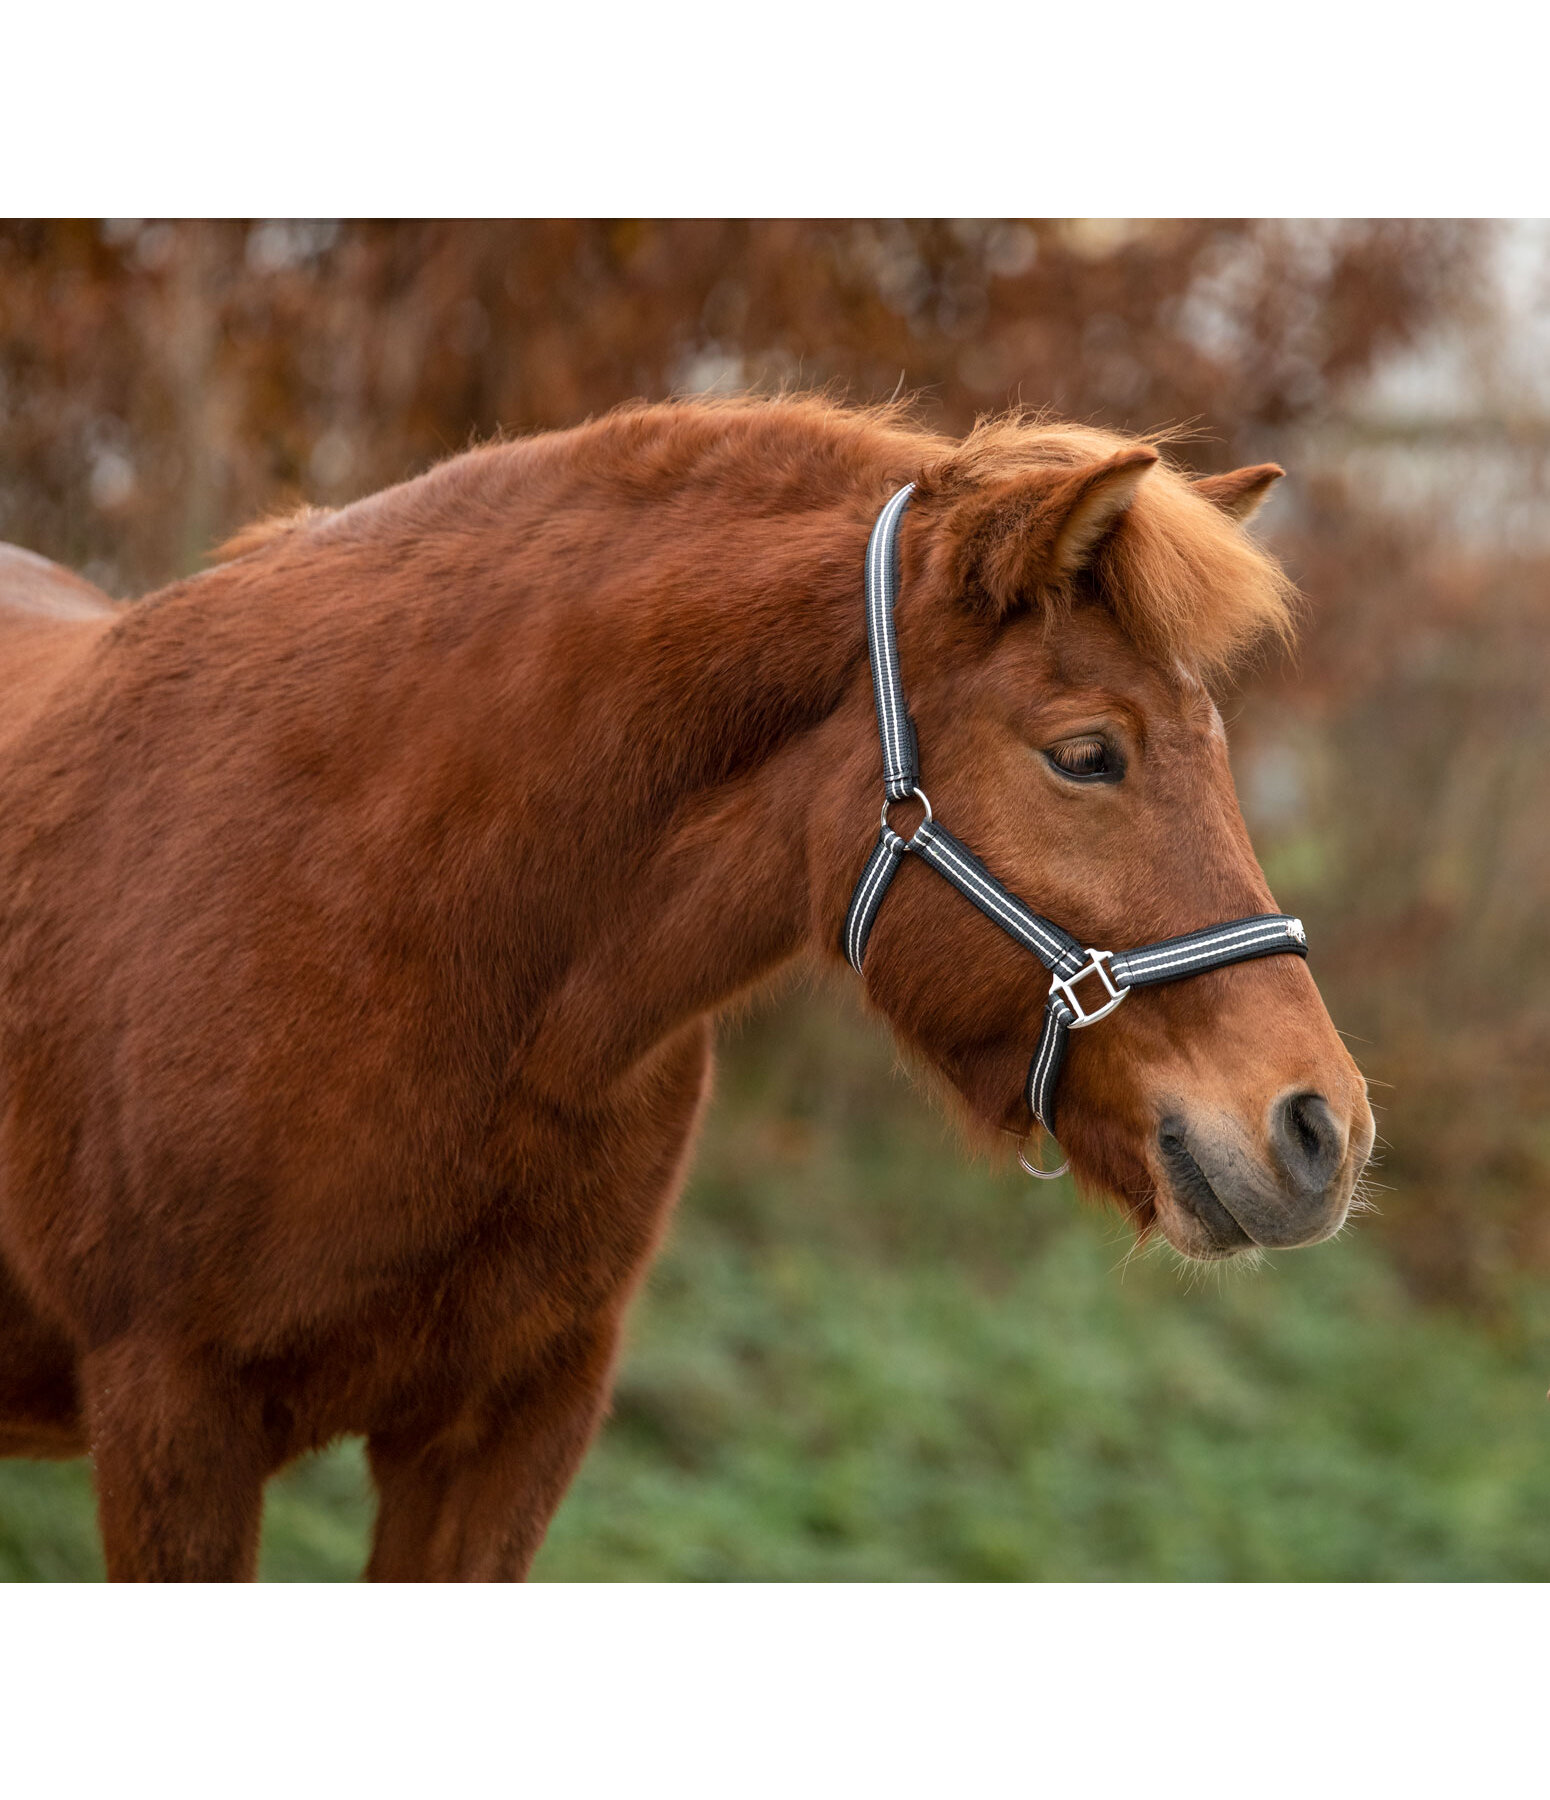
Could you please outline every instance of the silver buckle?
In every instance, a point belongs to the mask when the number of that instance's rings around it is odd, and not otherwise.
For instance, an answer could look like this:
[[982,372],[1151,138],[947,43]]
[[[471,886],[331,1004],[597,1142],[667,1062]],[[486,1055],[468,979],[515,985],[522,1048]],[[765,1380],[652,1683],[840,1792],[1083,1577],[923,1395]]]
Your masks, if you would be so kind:
[[[1069,1029],[1079,1029],[1101,1020],[1113,1012],[1128,995],[1130,988],[1117,988],[1105,964],[1112,959],[1113,952],[1087,948],[1088,962],[1070,977],[1064,979],[1057,975],[1052,978],[1050,996],[1059,995],[1075,1015],[1069,1022]],[[1087,1011],[1075,993],[1075,985],[1093,975],[1099,978],[1109,997],[1097,1010]]]

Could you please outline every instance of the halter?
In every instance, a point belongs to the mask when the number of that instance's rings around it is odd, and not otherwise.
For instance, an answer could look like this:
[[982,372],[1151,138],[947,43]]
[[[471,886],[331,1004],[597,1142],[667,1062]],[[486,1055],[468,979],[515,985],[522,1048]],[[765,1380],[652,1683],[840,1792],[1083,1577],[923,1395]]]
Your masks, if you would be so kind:
[[[900,676],[894,610],[899,585],[898,530],[913,491],[912,483],[896,492],[880,513],[867,546],[866,571],[868,644],[883,760],[885,794],[878,840],[853,893],[841,936],[846,957],[858,974],[879,908],[906,854],[915,854],[1045,965],[1052,977],[1039,1040],[1029,1066],[1025,1093],[1031,1117],[1053,1137],[1055,1094],[1071,1031],[1091,1026],[1117,1009],[1133,987],[1156,985],[1262,956],[1308,953],[1302,921],[1282,914],[1253,915],[1121,952],[1086,948],[1066,930],[1037,914],[995,879],[971,851],[938,823],[920,783],[918,747]],[[895,802],[913,797],[923,805],[926,817],[908,840],[891,830],[887,814]],[[1020,1163],[1031,1174],[1048,1180],[1066,1171],[1037,1169],[1019,1152]]]

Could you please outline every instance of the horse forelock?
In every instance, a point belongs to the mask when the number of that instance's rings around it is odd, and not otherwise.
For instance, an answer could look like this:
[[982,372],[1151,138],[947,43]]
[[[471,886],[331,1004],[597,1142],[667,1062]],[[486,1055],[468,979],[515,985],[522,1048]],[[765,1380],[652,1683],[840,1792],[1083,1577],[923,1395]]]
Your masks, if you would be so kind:
[[[1187,472],[1161,457],[1139,483],[1125,513],[1096,550],[1087,580],[1040,594],[1039,603],[1060,609],[1095,597],[1111,609],[1122,629],[1149,656],[1166,665],[1179,664],[1209,680],[1263,644],[1289,646],[1295,636],[1300,596],[1277,562],[1227,513],[1197,490]],[[924,474],[923,492],[948,499],[977,489],[981,494],[1018,483],[1043,470],[1065,474],[1143,449],[1165,449],[1169,435],[1133,436],[1087,426],[1048,422],[1034,414],[1010,413],[982,420],[960,445]]]

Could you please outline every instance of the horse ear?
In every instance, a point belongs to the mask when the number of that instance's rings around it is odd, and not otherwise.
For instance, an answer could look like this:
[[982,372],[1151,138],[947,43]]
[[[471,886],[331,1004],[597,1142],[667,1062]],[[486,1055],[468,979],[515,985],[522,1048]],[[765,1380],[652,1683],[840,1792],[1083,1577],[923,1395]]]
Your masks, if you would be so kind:
[[1224,474],[1199,478],[1193,484],[1195,491],[1239,521],[1246,521],[1259,509],[1274,482],[1286,472],[1276,464],[1263,464],[1244,468]]
[[1064,483],[1070,503],[1058,533],[1051,560],[1060,579],[1072,577],[1091,561],[1095,549],[1129,507],[1141,480],[1158,461],[1158,452],[1147,447],[1121,453],[1094,468],[1079,472]]
[[956,540],[955,574],[962,589],[976,591],[1000,614],[1026,602],[1034,588],[1062,584],[1089,565],[1103,540],[1127,511],[1141,481],[1158,460],[1157,451],[1142,445],[1069,472],[1046,467],[955,508],[950,527]]

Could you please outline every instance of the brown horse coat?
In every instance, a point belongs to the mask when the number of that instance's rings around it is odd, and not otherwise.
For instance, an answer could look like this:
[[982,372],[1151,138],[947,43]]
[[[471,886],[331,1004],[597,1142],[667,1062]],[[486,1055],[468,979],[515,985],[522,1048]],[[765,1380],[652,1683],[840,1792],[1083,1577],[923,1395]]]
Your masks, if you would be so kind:
[[[959,445],[883,415],[806,402],[637,408],[563,434],[482,448],[342,511],[246,534],[227,563],[120,610],[37,559],[0,565],[0,1447],[38,1455],[93,1450],[110,1574],[222,1578],[252,1573],[265,1476],[341,1433],[365,1433],[379,1498],[373,1576],[496,1578],[523,1572],[600,1416],[623,1313],[663,1229],[707,1094],[714,1009],[805,950],[835,957],[847,897],[875,837],[880,769],[865,652],[860,563],[877,507],[905,479],[921,483],[905,530],[901,650],[936,808],[1028,902],[1097,944],[1133,944],[1272,904],[1243,833],[1204,676],[1257,634],[1286,627],[1285,585],[1232,519],[1275,473],[1249,470],[1203,493],[1126,439],[1004,422]],[[1361,1087],[1300,961],[1279,957],[1141,996],[1073,1047],[1062,1094],[1062,1137],[1079,1174],[1196,1254],[1234,1248],[1211,1203],[1230,1204],[1248,1242],[1306,1242],[1337,1227],[1372,1135]],[[987,1128],[1021,1128],[1021,1082],[1046,985],[1036,965],[925,870],[904,869],[868,949],[869,995]],[[1339,1140],[1317,1185],[1275,1135],[1285,1094],[1321,1096]],[[1098,733],[1127,766],[1124,781],[1079,788],[1049,763],[1047,745]],[[1158,1140],[1159,1118],[1187,1130],[1186,1170]]]

